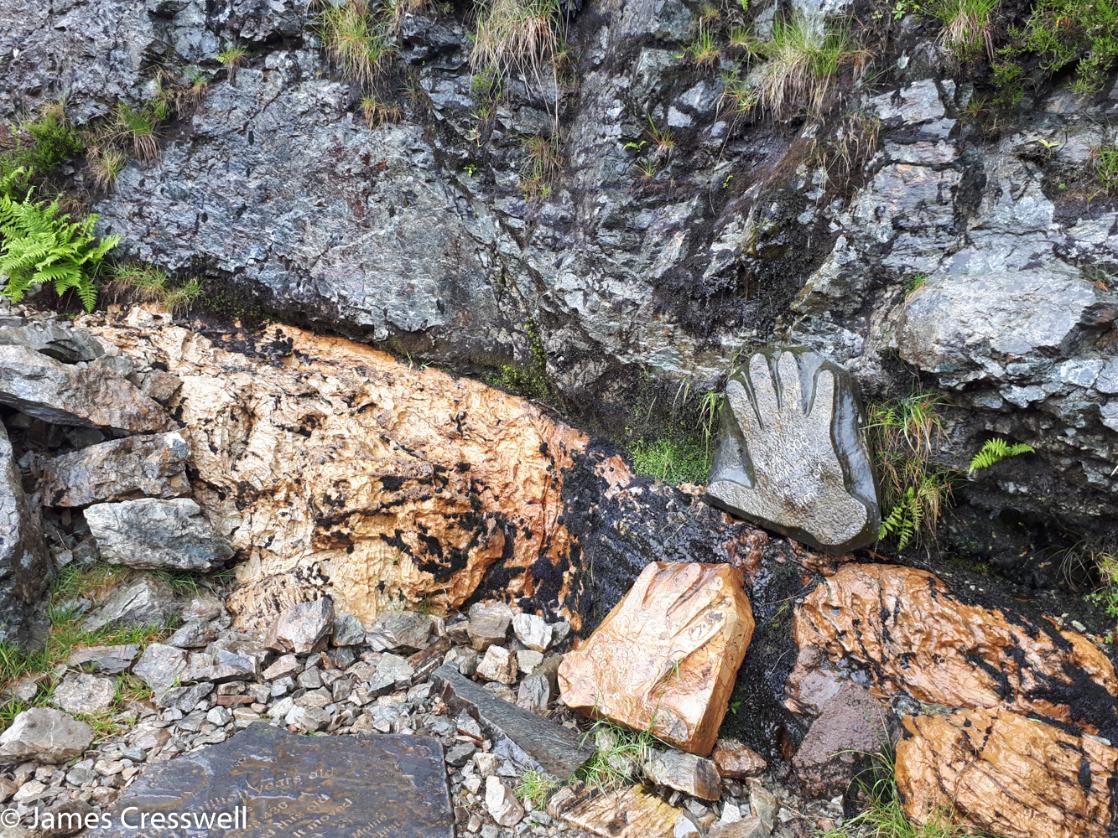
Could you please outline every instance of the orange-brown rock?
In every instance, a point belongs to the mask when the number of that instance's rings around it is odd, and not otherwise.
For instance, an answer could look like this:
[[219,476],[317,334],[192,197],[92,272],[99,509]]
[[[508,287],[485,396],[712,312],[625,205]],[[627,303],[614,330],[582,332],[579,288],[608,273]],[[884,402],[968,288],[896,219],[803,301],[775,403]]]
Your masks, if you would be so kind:
[[650,730],[654,735],[682,749],[704,756],[711,752],[733,688],[735,677],[755,629],[750,604],[742,585],[740,571],[730,565],[651,563],[643,570],[627,594],[581,647],[565,656],[558,673],[562,701],[573,709],[602,716],[636,730]]
[[808,684],[819,681],[818,660],[821,654],[837,667],[859,667],[868,675],[874,692],[884,698],[902,691],[921,701],[961,708],[1007,708],[1075,723],[1090,732],[1113,729],[1116,723],[1118,682],[1113,664],[1102,651],[1082,634],[1058,630],[1046,620],[1028,618],[1008,608],[990,608],[968,603],[955,596],[937,576],[918,569],[887,565],[851,564],[822,580],[796,611],[792,630],[801,653],[788,687],[791,697],[812,705]]
[[1107,838],[1115,833],[1115,786],[1118,781],[1118,750],[1089,736],[1079,737],[1052,725],[1006,710],[972,710],[945,716],[918,716],[904,719],[905,734],[896,752],[896,778],[906,814],[918,822],[947,818],[974,831],[1012,838]]
[[600,794],[585,792],[580,795],[572,795],[561,803],[553,798],[555,808],[549,803],[549,811],[553,811],[564,822],[587,833],[604,838],[672,838],[677,820],[682,816],[683,810],[673,806],[638,786],[631,786]]
[[[161,364],[184,382],[172,405],[193,451],[196,496],[211,520],[230,537],[241,558],[230,605],[240,625],[264,628],[285,607],[329,593],[338,609],[370,622],[388,603],[399,599],[453,607],[464,602],[486,578],[510,596],[534,595],[561,604],[570,600],[569,533],[561,521],[561,473],[587,441],[583,434],[549,418],[530,403],[474,381],[399,363],[385,353],[342,339],[318,336],[293,327],[272,327],[264,334],[220,334],[220,343],[138,308],[124,320],[87,321],[84,325],[133,356]],[[628,483],[627,473],[613,478]]]

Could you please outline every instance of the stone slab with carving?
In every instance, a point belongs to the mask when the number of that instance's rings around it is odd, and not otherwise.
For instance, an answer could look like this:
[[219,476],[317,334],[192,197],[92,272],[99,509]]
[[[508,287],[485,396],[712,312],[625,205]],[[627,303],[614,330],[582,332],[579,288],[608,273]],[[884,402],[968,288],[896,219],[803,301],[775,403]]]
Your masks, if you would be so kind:
[[157,813],[237,814],[237,807],[246,806],[235,828],[202,828],[182,822],[174,832],[178,836],[261,838],[273,835],[314,835],[320,838],[390,835],[396,838],[453,838],[454,828],[441,743],[425,736],[393,735],[338,737],[305,737],[264,724],[254,724],[229,740],[164,763],[151,765],[119,799],[112,813],[113,828],[91,832],[97,836],[141,834],[120,828],[122,814],[133,824],[144,814],[150,819]]
[[813,546],[828,550],[843,551],[868,545],[876,539],[880,515],[871,465],[860,432],[860,414],[851,377],[840,367],[809,351],[772,350],[752,355],[747,371],[734,376],[726,384],[721,433],[707,490],[708,499],[728,511]]
[[1014,838],[1106,838],[1115,834],[1116,823],[1113,790],[1118,778],[1118,750],[1093,737],[1078,735],[1044,722],[1002,709],[969,711],[948,715],[907,717],[904,721],[905,734],[896,751],[896,779],[906,814],[919,823],[948,818],[971,831]]
[[743,589],[740,571],[730,565],[651,563],[644,569],[627,594],[582,646],[565,656],[558,672],[562,701],[573,709],[602,716],[636,730],[651,730],[652,734],[682,749],[704,756],[712,751],[736,677],[753,633],[754,622],[748,597]]

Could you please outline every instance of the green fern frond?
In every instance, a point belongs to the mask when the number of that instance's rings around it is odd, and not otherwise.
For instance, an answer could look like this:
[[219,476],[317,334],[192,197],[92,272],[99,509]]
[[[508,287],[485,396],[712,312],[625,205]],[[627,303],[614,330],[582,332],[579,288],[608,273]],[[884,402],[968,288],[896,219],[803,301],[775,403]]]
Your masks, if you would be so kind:
[[968,473],[972,475],[981,470],[986,469],[1008,458],[1034,452],[1034,448],[1026,443],[1010,443],[1004,439],[995,437],[987,440],[971,460]]

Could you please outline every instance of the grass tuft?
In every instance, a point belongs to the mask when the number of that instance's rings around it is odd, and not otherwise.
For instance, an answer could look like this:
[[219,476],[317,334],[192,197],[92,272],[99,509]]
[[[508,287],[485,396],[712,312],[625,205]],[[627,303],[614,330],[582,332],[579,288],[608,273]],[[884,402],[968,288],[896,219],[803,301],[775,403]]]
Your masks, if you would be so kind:
[[340,6],[327,6],[322,13],[320,25],[321,37],[331,59],[343,74],[362,85],[370,85],[379,75],[385,61],[394,51],[386,22],[371,15],[368,3],[363,0],[349,0]]
[[543,82],[545,68],[550,67],[554,70],[554,60],[560,49],[561,39],[559,31],[561,18],[558,0],[487,0],[478,16],[470,60],[475,73],[491,72],[504,79],[517,74]]
[[120,150],[110,145],[103,147],[98,147],[91,149],[87,157],[87,167],[95,188],[102,191],[110,191],[127,161],[127,155]]
[[111,134],[116,138],[130,143],[135,156],[142,160],[153,160],[158,154],[158,145],[156,130],[159,119],[151,107],[133,108],[123,101],[118,103]]
[[631,444],[628,451],[635,472],[670,484],[689,483],[704,484],[709,476],[711,461],[709,448],[701,439],[678,436],[653,439],[638,439]]
[[595,791],[615,788],[632,782],[639,777],[643,763],[660,741],[648,731],[631,731],[607,720],[599,720],[594,723],[583,739],[594,741],[596,748],[595,753],[575,775]]
[[552,185],[561,172],[563,163],[557,137],[547,137],[540,135],[533,135],[524,139],[523,148],[526,153],[526,160],[522,171],[521,188],[529,199],[545,199],[550,197]]
[[938,0],[928,8],[929,13],[940,21],[943,26],[938,39],[940,43],[947,47],[961,60],[966,60],[974,57],[984,50],[987,56],[992,59],[994,54],[991,32],[991,17],[1000,0]]
[[235,79],[236,71],[248,54],[247,49],[241,46],[235,45],[231,45],[217,55],[216,58],[217,62],[226,68],[228,72],[230,81]]
[[535,809],[543,809],[551,795],[557,787],[557,783],[544,773],[534,770],[529,770],[522,775],[516,790],[517,797],[523,802],[529,804]]
[[125,298],[145,303],[154,303],[160,305],[173,314],[190,308],[203,292],[201,280],[193,277],[177,285],[165,271],[149,265],[131,264],[122,264],[114,267],[112,281],[110,287],[118,299]]
[[845,65],[851,65],[858,69],[868,60],[868,52],[855,47],[845,28],[832,28],[822,20],[797,13],[790,18],[774,21],[772,40],[757,47],[766,61],[760,66],[757,93],[759,105],[775,119],[787,120],[804,111],[811,116],[819,116],[825,111],[838,72]]

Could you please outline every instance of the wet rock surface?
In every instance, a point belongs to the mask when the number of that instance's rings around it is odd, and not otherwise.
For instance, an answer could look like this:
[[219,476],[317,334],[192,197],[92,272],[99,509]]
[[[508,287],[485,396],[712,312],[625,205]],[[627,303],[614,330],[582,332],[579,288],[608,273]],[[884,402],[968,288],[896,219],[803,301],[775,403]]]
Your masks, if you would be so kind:
[[860,428],[860,411],[848,373],[816,354],[777,350],[752,355],[747,372],[730,379],[726,386],[722,437],[718,444],[707,494],[716,503],[767,528],[782,532],[808,544],[838,551],[865,546],[876,540],[880,517],[873,474]]
[[726,711],[734,679],[752,637],[754,621],[739,571],[728,565],[666,564],[653,563],[647,566],[634,583],[632,589],[580,648],[565,657],[558,674],[562,701],[570,708],[602,715],[635,730],[647,730],[666,742],[700,755],[710,754]]
[[1100,838],[1114,834],[1114,780],[1118,767],[1118,750],[1093,737],[1073,735],[1060,727],[1004,709],[967,711],[949,715],[908,717],[904,722],[905,733],[897,748],[897,780],[906,812],[920,823],[944,816],[973,830],[1017,838]]
[[58,456],[44,464],[40,476],[39,487],[46,505],[65,507],[80,507],[100,502],[130,500],[141,497],[171,498],[189,494],[190,487],[185,471],[189,458],[189,447],[178,432],[164,434],[142,435],[92,445],[75,452]]

